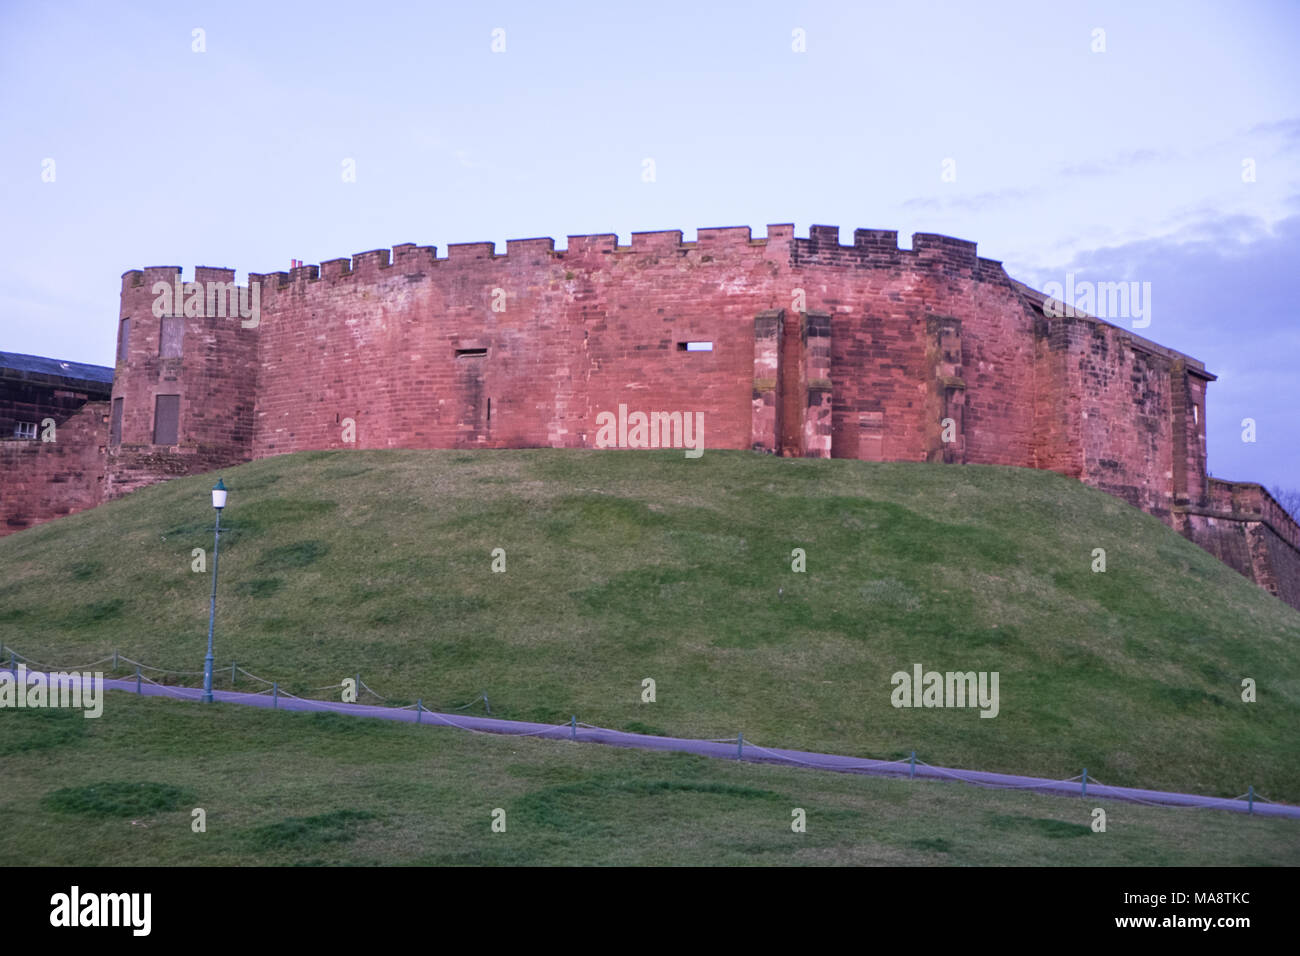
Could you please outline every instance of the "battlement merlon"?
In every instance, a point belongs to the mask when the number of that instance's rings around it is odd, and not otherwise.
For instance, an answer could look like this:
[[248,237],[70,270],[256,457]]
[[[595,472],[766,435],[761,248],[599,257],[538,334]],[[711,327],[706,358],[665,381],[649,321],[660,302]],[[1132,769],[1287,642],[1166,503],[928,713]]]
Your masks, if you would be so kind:
[[506,256],[517,256],[532,257],[540,261],[550,259],[555,253],[555,242],[553,238],[547,237],[507,240]]
[[675,251],[681,248],[683,243],[683,232],[679,230],[635,232],[631,234],[631,250],[637,252]]
[[405,243],[393,246],[393,253],[392,264],[403,274],[414,274],[421,273],[437,261],[437,250],[435,246],[421,246],[411,243]]
[[235,282],[235,272],[234,268],[216,267],[196,266],[194,272],[194,281],[200,283],[217,282],[226,284]]
[[732,247],[745,247],[751,244],[751,231],[749,226],[739,227],[697,228],[697,246],[702,249],[706,248],[712,251]]
[[[257,282],[261,288],[262,293],[272,292],[281,287],[289,284],[289,273],[282,271],[264,274],[250,273],[249,278],[250,283]],[[341,260],[345,262],[350,262],[350,260]],[[317,267],[312,266],[313,270]]]
[[122,275],[121,293],[124,297],[144,287],[145,294],[158,281],[173,283],[182,270],[180,266],[150,266],[143,269],[129,270]]
[[580,258],[587,255],[597,255],[608,252],[613,253],[617,246],[617,234],[610,234],[576,235],[567,235],[567,244],[566,257]]
[[455,261],[489,259],[496,258],[495,246],[493,242],[450,243],[447,247],[447,261]]
[[964,270],[975,270],[977,266],[977,243],[939,234],[923,233],[914,233],[912,239],[912,252],[922,261],[939,261],[944,264]]

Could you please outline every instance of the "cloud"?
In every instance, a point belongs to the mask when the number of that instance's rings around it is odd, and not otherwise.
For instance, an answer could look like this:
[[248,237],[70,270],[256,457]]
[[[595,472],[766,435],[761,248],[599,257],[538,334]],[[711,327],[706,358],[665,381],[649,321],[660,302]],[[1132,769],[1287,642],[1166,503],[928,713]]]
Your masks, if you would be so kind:
[[1285,139],[1292,141],[1300,141],[1300,117],[1260,123],[1250,127],[1247,131],[1247,135],[1263,135],[1280,134]]
[[[1221,378],[1210,386],[1207,411],[1210,466],[1215,475],[1272,484],[1295,484],[1300,469],[1299,425],[1294,396],[1295,368],[1300,356],[1300,309],[1292,285],[1300,255],[1300,214],[1271,224],[1252,216],[1232,215],[1197,220],[1168,236],[1085,250],[1057,268],[1028,270],[1024,280],[1041,288],[1044,281],[1063,281],[1066,272],[1090,281],[1134,281],[1151,283],[1151,325],[1136,333],[1204,361],[1207,369]],[[1241,418],[1253,417],[1259,425],[1256,444],[1241,442]]]
[[1010,188],[978,193],[968,196],[953,196],[949,198],[919,197],[903,201],[901,205],[903,209],[926,211],[983,211],[994,205],[1003,205],[1028,199],[1042,191],[1037,189]]
[[1099,161],[1089,161],[1063,167],[1058,174],[1069,177],[1092,177],[1116,174],[1140,165],[1176,158],[1178,154],[1174,150],[1139,149],[1119,154]]

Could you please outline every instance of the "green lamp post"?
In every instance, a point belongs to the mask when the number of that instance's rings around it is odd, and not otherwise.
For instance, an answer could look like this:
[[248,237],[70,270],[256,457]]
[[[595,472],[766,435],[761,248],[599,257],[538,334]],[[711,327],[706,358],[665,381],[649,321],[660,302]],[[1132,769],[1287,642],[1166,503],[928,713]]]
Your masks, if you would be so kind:
[[204,669],[204,702],[209,703],[213,702],[212,684],[213,666],[213,638],[215,615],[219,553],[220,513],[226,504],[227,494],[223,481],[219,478],[217,485],[212,490],[212,504],[216,514],[214,537],[213,571],[207,651]]

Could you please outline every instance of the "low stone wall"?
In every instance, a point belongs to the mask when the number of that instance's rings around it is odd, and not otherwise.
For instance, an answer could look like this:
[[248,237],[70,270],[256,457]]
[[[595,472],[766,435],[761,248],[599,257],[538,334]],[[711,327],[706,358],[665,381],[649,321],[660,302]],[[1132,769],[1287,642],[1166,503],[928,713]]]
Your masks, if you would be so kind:
[[1182,508],[1175,517],[1175,527],[1188,538],[1289,605],[1300,610],[1300,526],[1261,485],[1253,483],[1240,483],[1209,479],[1207,506]]
[[49,520],[95,507],[103,501],[109,424],[109,404],[105,402],[88,403],[54,430],[51,442],[41,439],[0,441],[0,537]]

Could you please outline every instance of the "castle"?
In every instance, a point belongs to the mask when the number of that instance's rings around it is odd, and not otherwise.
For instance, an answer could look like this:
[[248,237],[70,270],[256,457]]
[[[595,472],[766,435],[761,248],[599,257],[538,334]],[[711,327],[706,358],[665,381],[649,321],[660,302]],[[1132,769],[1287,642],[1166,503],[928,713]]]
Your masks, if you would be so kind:
[[[755,449],[779,455],[1004,465],[1049,469],[1080,480],[1155,515],[1294,607],[1300,608],[1300,528],[1260,485],[1216,480],[1206,475],[1205,389],[1215,378],[1201,362],[1092,316],[1073,312],[1009,277],[999,262],[977,256],[975,243],[933,234],[914,234],[911,249],[900,249],[894,231],[858,229],[844,246],[837,227],[815,226],[801,239],[790,225],[773,225],[758,239],[745,227],[700,229],[693,243],[676,231],[634,233],[625,247],[612,235],[571,236],[562,252],[550,238],[511,240],[500,255],[491,243],[452,244],[441,258],[433,247],[405,244],[270,274],[251,274],[247,287],[236,287],[232,269],[198,267],[188,284],[175,266],[128,271],[122,278],[117,360],[109,403],[91,400],[59,422],[57,442],[0,442],[1,527],[7,531],[99,503],[156,481],[267,456],[310,449],[604,447],[598,422],[666,409],[703,423],[708,448]],[[669,435],[669,419],[640,432],[643,441]],[[638,447],[634,431],[619,428],[622,447]]]

